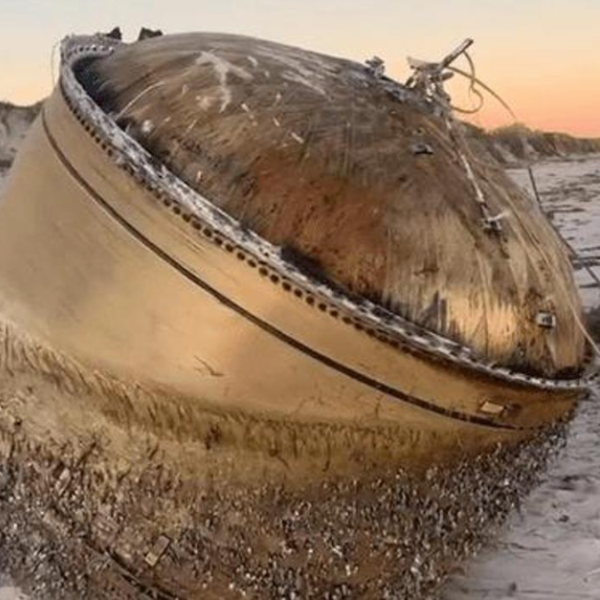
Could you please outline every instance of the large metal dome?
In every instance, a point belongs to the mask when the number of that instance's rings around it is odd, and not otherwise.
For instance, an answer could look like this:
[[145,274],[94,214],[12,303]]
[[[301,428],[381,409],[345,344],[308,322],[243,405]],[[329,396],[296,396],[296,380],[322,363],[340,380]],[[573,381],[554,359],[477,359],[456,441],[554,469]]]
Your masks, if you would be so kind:
[[[283,256],[351,295],[364,297],[424,327],[473,348],[481,358],[520,370],[553,376],[580,368],[585,340],[577,324],[579,305],[564,247],[539,209],[500,172],[471,159],[475,185],[445,124],[417,94],[373,73],[363,65],[261,40],[228,35],[199,33],[161,37],[119,47],[109,56],[80,66],[79,77],[98,104],[172,172],[250,230],[283,249]],[[482,192],[492,215],[503,215],[502,233],[485,230],[475,187]],[[556,327],[540,327],[539,315],[550,316]]]
[[[5,523],[23,523],[3,542],[28,556],[31,538],[49,559],[14,562],[21,578],[65,598],[64,578],[76,583],[75,598],[161,598],[316,597],[335,596],[338,583],[356,597],[378,598],[399,581],[397,597],[416,597],[415,589],[430,594],[451,562],[448,549],[463,539],[471,548],[488,512],[496,526],[499,511],[515,504],[512,490],[527,489],[590,379],[582,374],[584,336],[577,324],[579,305],[564,247],[538,208],[497,170],[471,155],[427,85],[403,86],[383,77],[377,61],[365,66],[258,40],[213,34],[190,34],[124,44],[107,35],[73,36],[62,42],[59,83],[34,123],[7,180],[0,206],[0,461],[6,465]],[[49,578],[40,579],[40,565],[50,562]],[[430,567],[436,555],[442,570]]]

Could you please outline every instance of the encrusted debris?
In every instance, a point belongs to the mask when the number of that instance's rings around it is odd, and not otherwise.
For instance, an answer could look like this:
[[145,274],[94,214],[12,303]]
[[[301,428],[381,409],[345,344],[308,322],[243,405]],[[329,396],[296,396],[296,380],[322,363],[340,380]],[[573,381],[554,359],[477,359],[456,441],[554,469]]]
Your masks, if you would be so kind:
[[[432,469],[418,478],[398,470],[375,478],[360,472],[355,479],[330,481],[292,491],[278,485],[192,485],[162,461],[160,452],[148,454],[148,461],[117,465],[108,462],[101,444],[82,462],[76,448],[32,439],[5,429],[2,421],[0,473],[0,572],[5,572],[34,599],[131,599],[145,597],[164,599],[209,598],[357,598],[418,599],[432,598],[449,572],[477,550],[536,483],[549,458],[563,439],[564,426],[548,431],[530,443],[511,449],[501,447],[489,455],[445,469]],[[72,482],[61,494],[39,472],[53,472],[59,463],[67,466]],[[6,454],[6,439],[13,439],[12,452]]]

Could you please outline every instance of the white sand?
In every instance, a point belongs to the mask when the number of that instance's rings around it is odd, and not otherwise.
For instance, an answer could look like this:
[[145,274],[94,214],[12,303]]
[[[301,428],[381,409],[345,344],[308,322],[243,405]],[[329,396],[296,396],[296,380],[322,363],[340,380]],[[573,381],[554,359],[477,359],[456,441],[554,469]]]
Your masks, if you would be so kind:
[[0,600],[26,600],[26,598],[20,593],[18,589],[11,587],[2,587],[0,590]]
[[565,600],[600,599],[600,454],[598,442],[600,438],[600,395],[584,403],[573,426],[566,450],[547,474],[545,481],[527,500],[520,515],[515,515],[503,536],[471,562],[464,575],[455,577],[447,587],[443,600]]

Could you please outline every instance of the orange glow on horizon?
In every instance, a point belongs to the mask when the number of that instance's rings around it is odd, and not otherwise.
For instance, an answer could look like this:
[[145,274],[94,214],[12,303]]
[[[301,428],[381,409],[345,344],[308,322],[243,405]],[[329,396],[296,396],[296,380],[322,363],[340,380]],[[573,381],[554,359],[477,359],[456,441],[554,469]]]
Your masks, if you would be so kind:
[[[38,0],[34,3],[21,0],[0,4],[0,53],[8,58],[0,72],[0,99],[20,104],[31,104],[48,95],[52,87],[51,58],[53,46],[67,33],[107,31],[119,23],[127,38],[133,40],[141,24],[161,28],[166,32],[201,30],[241,33],[362,61],[376,54],[385,59],[391,76],[403,80],[409,75],[404,56],[410,55],[427,60],[438,60],[466,37],[476,37],[472,53],[477,66],[477,74],[512,106],[520,121],[533,129],[564,132],[584,137],[600,137],[600,51],[597,47],[597,25],[600,21],[600,0],[496,0],[486,3],[474,0],[401,0],[321,0],[206,0],[200,7],[196,0],[171,0],[167,6],[133,0],[124,4],[121,0]],[[473,119],[476,124],[492,128],[513,122],[492,98],[487,98],[485,109]]]

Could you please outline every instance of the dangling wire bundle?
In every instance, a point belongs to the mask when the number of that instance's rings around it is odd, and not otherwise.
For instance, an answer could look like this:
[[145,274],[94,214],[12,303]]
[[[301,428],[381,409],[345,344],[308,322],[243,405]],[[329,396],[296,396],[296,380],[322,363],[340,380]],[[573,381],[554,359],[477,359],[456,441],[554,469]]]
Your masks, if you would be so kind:
[[[451,139],[455,146],[466,173],[473,186],[477,203],[480,207],[484,230],[498,233],[502,230],[501,221],[505,214],[492,215],[483,190],[476,179],[474,170],[468,158],[468,151],[462,138],[458,133],[454,116],[454,112],[460,112],[466,114],[472,114],[479,111],[483,107],[484,101],[483,95],[476,87],[480,86],[496,98],[514,115],[506,103],[484,83],[479,80],[476,76],[474,63],[467,51],[475,42],[471,39],[467,39],[439,63],[426,62],[409,58],[409,64],[414,72],[405,85],[425,98],[444,119]],[[450,95],[445,91],[445,83],[456,74],[460,74],[470,80],[470,91],[480,99],[479,106],[471,110],[459,109],[453,106]],[[451,66],[463,54],[467,59],[471,68],[471,74]]]
[[[475,64],[468,51],[475,41],[468,39],[439,63],[431,63],[409,58],[408,62],[414,73],[405,84],[426,99],[444,119],[451,139],[455,146],[464,168],[473,185],[478,203],[482,212],[484,229],[491,232],[501,232],[501,222],[506,213],[492,216],[486,198],[478,182],[468,157],[469,149],[463,137],[458,135],[454,113],[474,114],[480,111],[485,103],[485,96],[478,88],[482,89],[498,101],[517,122],[518,120],[514,112],[504,99],[476,76]],[[469,92],[479,99],[478,105],[471,109],[465,109],[454,106],[451,99],[444,86],[456,74],[469,80]],[[596,355],[600,357],[600,348],[588,331],[577,310],[572,304],[568,305],[577,324]],[[465,71],[452,65],[461,56],[465,57],[469,65],[469,71]],[[549,262],[542,251],[541,255],[551,272],[556,273],[555,266]],[[562,282],[561,278],[557,275],[557,281]]]

